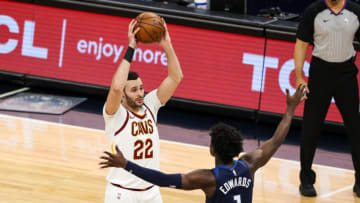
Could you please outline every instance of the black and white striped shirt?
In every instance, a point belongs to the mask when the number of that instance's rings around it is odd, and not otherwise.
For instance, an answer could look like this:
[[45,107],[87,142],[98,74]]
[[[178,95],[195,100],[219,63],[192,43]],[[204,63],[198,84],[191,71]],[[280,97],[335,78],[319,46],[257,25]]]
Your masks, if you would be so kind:
[[327,6],[326,0],[319,0],[308,7],[304,13],[304,17],[297,30],[297,39],[314,44],[314,48],[312,54],[317,57],[329,62],[343,62],[349,59],[355,55],[355,51],[353,45],[355,35],[360,40],[359,20],[360,18],[360,6],[348,0],[345,0],[344,6],[340,12],[336,13]]

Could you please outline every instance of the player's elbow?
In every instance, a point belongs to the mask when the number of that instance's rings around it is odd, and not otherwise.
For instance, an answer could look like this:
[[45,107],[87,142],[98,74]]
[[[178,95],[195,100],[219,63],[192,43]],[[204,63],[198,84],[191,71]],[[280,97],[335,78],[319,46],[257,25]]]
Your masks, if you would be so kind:
[[124,83],[122,82],[113,81],[111,87],[111,91],[112,91],[116,93],[122,93],[124,89]]
[[182,72],[181,71],[178,77],[178,83],[179,83],[183,80],[184,76]]
[[194,188],[194,185],[192,185],[187,182],[182,182],[181,186],[176,189],[186,190],[190,191],[188,190],[200,189],[198,188]]
[[183,75],[181,71],[180,73],[179,73],[175,76],[171,77],[173,81],[177,84],[181,84],[180,83],[183,79],[184,76]]
[[119,87],[111,87],[111,90],[110,91],[117,95],[118,95],[122,94],[123,90],[123,88]]
[[124,88],[126,81],[124,81],[115,77],[114,77],[111,83],[111,85],[110,89],[114,91],[115,92],[122,92]]

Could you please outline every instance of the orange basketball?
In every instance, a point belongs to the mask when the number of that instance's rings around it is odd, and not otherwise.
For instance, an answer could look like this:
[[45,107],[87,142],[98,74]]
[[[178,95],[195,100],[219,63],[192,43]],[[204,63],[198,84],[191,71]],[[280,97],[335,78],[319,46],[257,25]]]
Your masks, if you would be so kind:
[[164,35],[165,31],[165,29],[161,19],[157,14],[150,12],[145,12],[143,13],[142,13],[136,17],[137,23],[134,29],[138,28],[136,27],[140,27],[140,31],[136,34],[136,38],[141,42],[144,43],[148,43],[159,42]]

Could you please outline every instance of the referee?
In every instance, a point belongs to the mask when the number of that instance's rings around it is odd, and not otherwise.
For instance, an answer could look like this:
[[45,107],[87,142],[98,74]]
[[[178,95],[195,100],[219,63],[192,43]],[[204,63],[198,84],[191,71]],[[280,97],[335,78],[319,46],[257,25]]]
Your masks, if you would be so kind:
[[353,190],[359,198],[360,196],[360,127],[359,104],[359,90],[357,78],[358,70],[354,63],[356,55],[353,45],[353,41],[355,37],[360,38],[359,24],[360,14],[360,6],[348,0],[319,0],[308,7],[305,11],[303,19],[298,28],[294,54],[296,74],[296,85],[306,84],[303,75],[303,67],[308,45],[313,44],[312,56],[309,73],[309,78],[306,90],[308,94],[308,98],[305,103],[300,151],[301,168],[300,175],[300,193],[304,196],[316,196],[316,191],[313,185],[315,182],[316,173],[312,170],[312,164],[321,128],[328,110],[332,97],[334,97],[336,105],[342,116],[351,146],[352,158],[355,170],[355,184]]

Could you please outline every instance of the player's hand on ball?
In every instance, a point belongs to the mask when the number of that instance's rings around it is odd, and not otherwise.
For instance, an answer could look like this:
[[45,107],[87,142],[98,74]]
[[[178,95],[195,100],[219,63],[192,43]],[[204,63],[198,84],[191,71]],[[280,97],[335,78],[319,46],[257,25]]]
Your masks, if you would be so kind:
[[128,46],[129,46],[135,49],[137,45],[137,41],[135,37],[136,33],[139,32],[140,28],[138,26],[138,28],[134,30],[134,28],[137,22],[134,18],[130,23],[129,25],[128,34]]
[[162,23],[165,29],[165,31],[164,35],[161,40],[160,39],[159,45],[163,47],[171,45],[171,40],[168,30],[166,23],[164,19],[165,18],[161,18]]
[[120,168],[125,168],[127,164],[127,160],[124,157],[122,153],[119,149],[118,146],[115,146],[116,154],[112,154],[112,153],[106,151],[104,152],[105,156],[101,156],[100,159],[104,160],[98,164],[102,167],[101,168],[117,167]]

